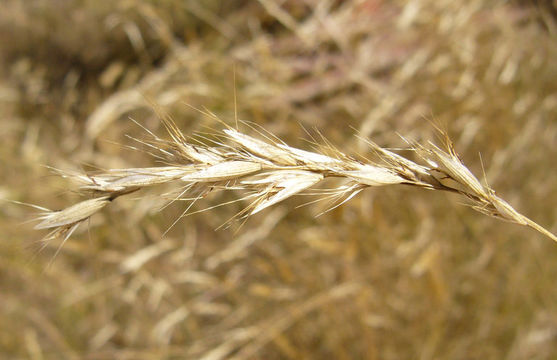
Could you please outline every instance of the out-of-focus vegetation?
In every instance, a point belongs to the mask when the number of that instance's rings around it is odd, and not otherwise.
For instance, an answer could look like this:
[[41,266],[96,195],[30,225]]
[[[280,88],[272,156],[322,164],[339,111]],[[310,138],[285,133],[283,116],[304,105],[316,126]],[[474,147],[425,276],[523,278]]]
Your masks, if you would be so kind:
[[[157,134],[165,133],[150,104],[161,105],[186,133],[220,126],[185,104],[207,109],[230,121],[234,119],[234,88],[239,118],[255,122],[294,146],[307,147],[303,128],[316,128],[344,152],[365,154],[369,147],[353,135],[357,132],[386,148],[406,146],[397,134],[423,142],[434,137],[429,118],[446,124],[461,156],[477,175],[484,170],[489,184],[520,211],[556,233],[557,227],[557,62],[555,6],[548,2],[411,0],[286,1],[4,0],[0,5],[0,197],[57,209],[79,200],[69,183],[43,166],[79,170],[153,165],[154,159],[144,152],[130,150],[119,144],[142,147],[125,136],[143,137],[145,133],[130,117]],[[25,222],[34,210],[3,201],[0,212],[0,358],[159,359],[287,358],[390,359],[549,359],[557,357],[557,245],[532,231],[483,216],[461,205],[455,196],[402,187],[369,189],[341,207],[316,218],[320,205],[294,209],[308,200],[297,198],[253,216],[243,226],[214,231],[246,204],[234,204],[184,218],[163,237],[164,232],[185,209],[178,203],[156,212],[158,198],[146,192],[118,200],[76,232],[50,264],[59,245],[52,243],[39,253],[41,235]],[[227,195],[197,202],[192,212],[233,199]]]

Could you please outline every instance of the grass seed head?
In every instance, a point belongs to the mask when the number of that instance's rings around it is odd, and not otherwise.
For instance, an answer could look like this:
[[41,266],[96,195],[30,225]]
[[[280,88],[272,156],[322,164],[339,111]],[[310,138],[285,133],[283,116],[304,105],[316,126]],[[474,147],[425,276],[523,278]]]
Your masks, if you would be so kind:
[[252,193],[244,199],[256,198],[244,214],[252,215],[308,189],[328,177],[341,178],[342,182],[329,192],[335,196],[346,196],[339,204],[343,204],[366,187],[404,184],[437,190],[456,192],[470,200],[473,208],[483,213],[533,228],[554,240],[554,235],[520,214],[505,201],[494,195],[493,190],[483,185],[462,162],[448,137],[444,135],[446,151],[431,143],[426,146],[413,144],[414,149],[426,164],[420,164],[370,142],[371,148],[379,157],[379,162],[364,164],[349,157],[327,144],[329,148],[338,154],[337,159],[320,153],[295,148],[272,140],[265,141],[244,134],[232,128],[223,129],[223,134],[215,134],[216,138],[230,139],[231,144],[213,141],[206,137],[197,140],[199,145],[190,144],[174,123],[167,119],[164,123],[171,137],[170,141],[159,141],[162,147],[165,143],[168,149],[160,148],[170,154],[178,152],[187,163],[179,163],[164,167],[117,169],[94,175],[70,175],[81,182],[83,190],[94,190],[106,196],[84,201],[59,212],[51,212],[41,216],[37,229],[62,227],[81,222],[107,205],[110,200],[143,187],[168,183],[178,180],[189,183],[173,200],[196,200],[218,190],[243,190]]

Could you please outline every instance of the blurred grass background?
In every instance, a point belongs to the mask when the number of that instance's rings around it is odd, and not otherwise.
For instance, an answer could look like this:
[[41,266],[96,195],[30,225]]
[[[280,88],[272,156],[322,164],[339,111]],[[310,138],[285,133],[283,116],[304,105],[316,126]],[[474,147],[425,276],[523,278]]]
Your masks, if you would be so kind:
[[[124,135],[146,135],[129,117],[162,136],[163,129],[146,98],[160,104],[187,134],[218,125],[184,104],[207,108],[228,121],[234,118],[234,87],[240,118],[255,122],[294,146],[307,147],[303,128],[317,128],[334,144],[348,153],[365,153],[367,147],[353,135],[358,131],[384,147],[404,146],[397,134],[419,141],[433,139],[429,118],[446,124],[465,163],[480,176],[483,162],[488,182],[518,210],[556,233],[557,227],[557,61],[556,3],[551,1],[327,0],[192,1],[172,0],[2,0],[0,6],[0,199],[24,201],[58,210],[78,199],[70,185],[43,165],[66,169],[152,165],[150,156],[113,144],[136,145]],[[326,359],[553,359],[557,357],[557,245],[529,230],[484,217],[463,206],[451,195],[400,187],[369,189],[342,207],[318,218],[319,205],[293,209],[306,199],[292,199],[249,220],[241,229],[214,230],[243,207],[236,204],[185,218],[162,238],[162,234],[184,209],[183,203],[156,212],[157,197],[149,192],[118,200],[70,238],[50,267],[57,245],[38,253],[40,234],[24,221],[33,217],[30,209],[3,202],[0,213],[0,357],[8,359]],[[196,206],[195,211],[229,199],[217,196]]]

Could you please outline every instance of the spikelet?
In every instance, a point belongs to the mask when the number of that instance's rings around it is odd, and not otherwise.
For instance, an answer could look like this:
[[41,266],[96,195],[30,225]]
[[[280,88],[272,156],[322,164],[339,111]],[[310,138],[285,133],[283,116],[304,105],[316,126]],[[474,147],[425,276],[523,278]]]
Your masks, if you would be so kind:
[[181,181],[192,182],[215,182],[233,179],[251,174],[262,169],[262,165],[258,163],[245,161],[227,161],[218,164],[212,165],[190,174],[181,177]]
[[226,129],[222,131],[229,136],[231,140],[242,146],[252,153],[255,154],[280,165],[292,166],[296,164],[296,160],[289,152],[260,140],[241,133],[233,129]]
[[106,206],[110,201],[109,196],[101,197],[83,201],[64,209],[60,211],[55,211],[47,212],[37,218],[42,221],[33,228],[37,229],[43,229],[64,227],[70,225],[76,224],[85,220]]
[[171,167],[139,168],[121,169],[109,170],[105,173],[101,174],[88,176],[80,175],[76,178],[84,184],[80,187],[85,190],[92,190],[110,192],[115,192],[122,191],[128,188],[137,187],[143,187],[156,185],[178,179],[194,171],[195,167],[191,166]]
[[335,159],[331,157],[313,152],[298,149],[282,144],[277,145],[282,149],[288,151],[295,159],[304,164],[316,170],[326,170],[336,165],[337,166],[342,165],[342,161]]
[[305,190],[324,179],[323,175],[307,171],[283,170],[279,170],[270,173],[265,177],[259,180],[242,182],[245,184],[258,185],[268,184],[268,185],[259,195],[259,199],[250,214],[255,214],[268,207],[278,203],[300,192]]
[[341,171],[340,173],[345,176],[355,181],[366,185],[373,186],[380,186],[398,184],[404,183],[405,179],[401,177],[392,171],[388,169],[372,165],[360,165],[357,170]]

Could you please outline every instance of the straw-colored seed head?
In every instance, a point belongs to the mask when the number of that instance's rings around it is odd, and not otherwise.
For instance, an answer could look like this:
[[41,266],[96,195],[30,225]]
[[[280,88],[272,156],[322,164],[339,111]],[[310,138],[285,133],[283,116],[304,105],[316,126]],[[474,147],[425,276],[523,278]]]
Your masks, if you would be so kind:
[[218,143],[215,147],[200,141],[200,145],[192,145],[173,123],[166,122],[172,140],[160,143],[168,145],[169,149],[160,149],[174,161],[175,166],[110,170],[102,174],[92,175],[66,174],[81,183],[81,188],[103,193],[107,196],[88,200],[58,212],[48,212],[41,216],[37,229],[50,228],[65,228],[76,225],[104,207],[110,200],[143,187],[179,180],[189,183],[178,196],[186,200],[201,197],[217,189],[250,191],[246,198],[256,198],[247,210],[251,210],[248,214],[255,214],[311,187],[327,177],[345,178],[345,182],[328,191],[331,195],[345,198],[339,205],[349,200],[367,186],[380,186],[398,184],[406,184],[430,189],[457,192],[471,201],[473,208],[481,212],[530,227],[557,241],[556,236],[520,214],[507,203],[495,195],[488,186],[483,186],[480,182],[462,162],[451,144],[444,150],[431,143],[427,146],[412,144],[413,148],[426,164],[419,164],[369,142],[380,161],[373,164],[364,164],[353,159],[336,150],[336,158],[323,154],[294,148],[282,143],[256,139],[230,128],[223,131],[232,144]]

